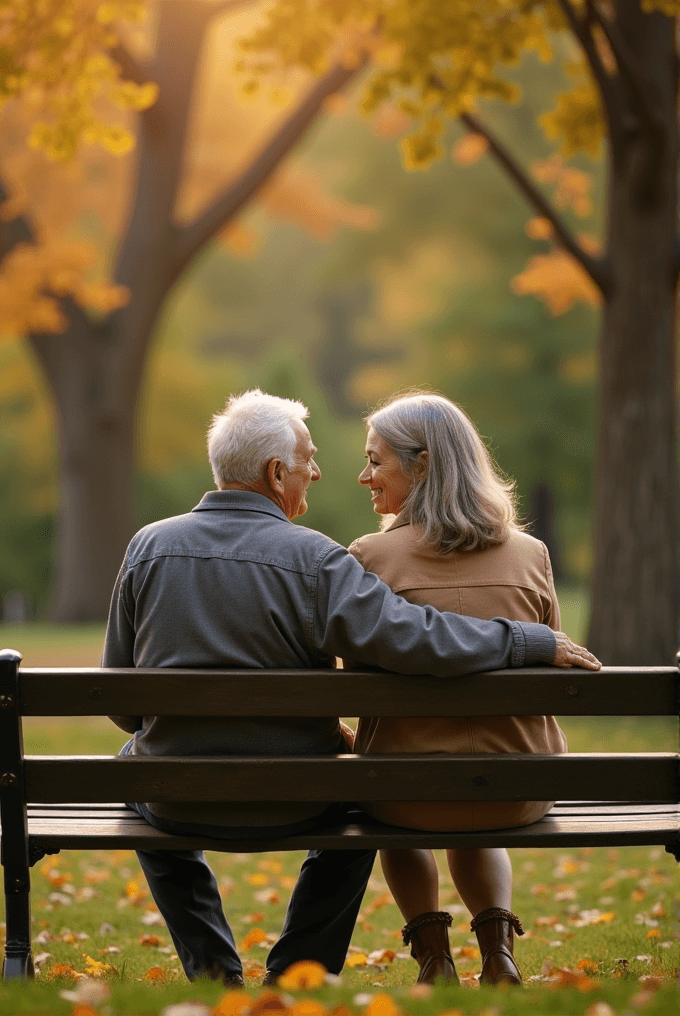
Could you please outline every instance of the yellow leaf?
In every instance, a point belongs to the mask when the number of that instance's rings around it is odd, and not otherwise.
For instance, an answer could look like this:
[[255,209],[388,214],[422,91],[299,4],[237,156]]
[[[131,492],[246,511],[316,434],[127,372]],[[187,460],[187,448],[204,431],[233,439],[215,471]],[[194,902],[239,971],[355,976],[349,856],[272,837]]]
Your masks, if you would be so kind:
[[88,955],[85,955],[85,972],[88,976],[95,977],[100,977],[109,972],[115,970],[112,966],[103,962],[99,961]]
[[571,256],[560,248],[546,255],[537,255],[532,258],[523,272],[513,278],[511,285],[514,292],[520,295],[531,294],[545,301],[554,315],[560,315],[569,309],[578,299],[592,306],[598,306],[601,302],[601,292],[584,270]]
[[531,239],[542,240],[553,238],[553,229],[552,225],[548,219],[540,217],[535,217],[528,221],[525,228],[527,234]]
[[244,875],[244,880],[253,886],[266,886],[269,882],[269,877],[265,874],[261,872],[255,872]]
[[591,923],[596,924],[600,924],[609,923],[615,920],[616,916],[615,912],[609,911],[598,915]]
[[311,960],[295,962],[281,976],[278,983],[281,988],[299,990],[311,990],[321,987],[325,982],[327,971],[322,964]]
[[362,953],[356,953],[348,957],[345,965],[350,968],[352,968],[366,965],[368,960],[367,954]]
[[660,933],[659,929],[654,928],[647,931],[646,938],[651,939],[660,937]]
[[487,140],[483,135],[476,133],[469,133],[458,141],[454,147],[451,154],[452,160],[460,165],[467,166],[475,163],[489,150],[489,144]]

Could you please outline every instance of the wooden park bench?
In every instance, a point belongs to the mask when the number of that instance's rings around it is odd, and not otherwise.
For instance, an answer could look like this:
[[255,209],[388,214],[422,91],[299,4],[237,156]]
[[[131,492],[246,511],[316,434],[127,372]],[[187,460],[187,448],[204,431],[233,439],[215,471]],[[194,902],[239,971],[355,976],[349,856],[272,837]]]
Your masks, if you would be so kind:
[[[680,754],[644,753],[537,755],[345,755],[308,757],[208,757],[24,756],[22,738],[22,716],[154,715],[310,716],[451,716],[541,714],[603,716],[679,714],[680,679],[676,668],[603,668],[600,672],[539,668],[498,671],[446,679],[367,671],[319,670],[21,669],[19,652],[0,652],[0,796],[7,921],[4,979],[32,977],[29,867],[44,853],[67,849],[204,849],[245,852],[308,848],[504,847],[545,847],[662,845],[680,861]],[[274,798],[282,801],[473,800],[558,800],[542,821],[520,828],[482,832],[423,832],[383,825],[358,809],[351,821],[279,839],[228,841],[159,832],[120,801],[254,801]]]

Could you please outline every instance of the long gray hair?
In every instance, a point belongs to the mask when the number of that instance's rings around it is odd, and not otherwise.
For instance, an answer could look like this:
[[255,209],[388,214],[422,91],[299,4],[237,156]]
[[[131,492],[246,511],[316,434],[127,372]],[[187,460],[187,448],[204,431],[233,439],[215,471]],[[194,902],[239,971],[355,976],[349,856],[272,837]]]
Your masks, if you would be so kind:
[[[475,427],[463,410],[445,397],[433,393],[420,391],[394,398],[368,416],[366,421],[396,454],[404,475],[413,478],[413,485],[401,512],[422,530],[422,542],[445,554],[453,550],[478,550],[505,542],[511,530],[521,528],[516,522],[516,498],[513,481],[504,479],[497,470]],[[425,475],[419,478],[419,453],[428,451],[428,467]]]

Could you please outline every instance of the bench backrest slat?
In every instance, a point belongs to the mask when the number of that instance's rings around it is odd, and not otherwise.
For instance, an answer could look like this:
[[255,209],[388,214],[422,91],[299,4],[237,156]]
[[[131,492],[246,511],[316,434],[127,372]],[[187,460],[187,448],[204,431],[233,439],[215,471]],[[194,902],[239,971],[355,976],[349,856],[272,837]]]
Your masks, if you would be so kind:
[[469,756],[335,756],[306,758],[172,758],[28,756],[25,763],[25,784],[29,802],[221,801],[295,800],[299,801],[378,800],[584,800],[677,802],[680,798],[680,760],[676,753],[609,754]]
[[673,715],[677,714],[680,680],[677,668],[605,668],[598,672],[544,668],[527,668],[453,677],[447,679],[369,671],[317,670],[297,671],[122,669],[21,669],[21,711],[25,715],[65,716],[69,715],[300,716],[430,716],[519,715]]

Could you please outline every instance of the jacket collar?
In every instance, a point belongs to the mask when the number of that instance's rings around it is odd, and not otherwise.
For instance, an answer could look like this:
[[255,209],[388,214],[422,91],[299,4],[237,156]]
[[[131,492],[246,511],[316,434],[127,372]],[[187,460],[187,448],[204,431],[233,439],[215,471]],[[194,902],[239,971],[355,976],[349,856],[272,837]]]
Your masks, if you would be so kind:
[[216,510],[226,510],[249,511],[271,515],[284,521],[289,522],[285,514],[275,503],[265,496],[255,492],[246,490],[214,490],[206,492],[198,505],[194,507],[191,511]]
[[410,520],[403,514],[405,513],[401,513],[396,516],[394,520],[383,532],[388,532],[401,527],[405,526],[410,525]]

